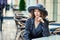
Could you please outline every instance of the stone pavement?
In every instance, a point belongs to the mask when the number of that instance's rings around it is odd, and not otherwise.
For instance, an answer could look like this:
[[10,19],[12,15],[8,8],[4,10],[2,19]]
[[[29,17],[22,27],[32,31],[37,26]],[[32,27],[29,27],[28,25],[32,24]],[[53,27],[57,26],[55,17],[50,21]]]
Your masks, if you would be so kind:
[[3,36],[3,40],[15,40],[16,32],[16,27],[14,19],[4,19],[3,22],[2,32]]
[[0,30],[0,40],[2,40],[2,32]]

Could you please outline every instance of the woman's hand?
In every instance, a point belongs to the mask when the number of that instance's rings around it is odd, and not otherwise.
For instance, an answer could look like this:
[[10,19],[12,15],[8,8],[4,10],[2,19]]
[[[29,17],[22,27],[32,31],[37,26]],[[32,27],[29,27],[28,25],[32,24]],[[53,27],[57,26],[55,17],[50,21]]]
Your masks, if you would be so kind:
[[38,21],[44,23],[44,19],[43,21],[42,17],[38,17]]

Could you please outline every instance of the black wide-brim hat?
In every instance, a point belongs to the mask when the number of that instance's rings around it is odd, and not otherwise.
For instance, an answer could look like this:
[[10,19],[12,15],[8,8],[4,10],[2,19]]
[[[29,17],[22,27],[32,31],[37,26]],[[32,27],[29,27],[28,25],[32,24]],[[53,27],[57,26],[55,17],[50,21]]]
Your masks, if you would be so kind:
[[35,6],[32,6],[28,7],[28,12],[32,13],[30,12],[34,10],[34,9],[38,9],[43,12],[44,12],[44,13],[47,17],[48,13],[44,6],[40,4],[39,4]]

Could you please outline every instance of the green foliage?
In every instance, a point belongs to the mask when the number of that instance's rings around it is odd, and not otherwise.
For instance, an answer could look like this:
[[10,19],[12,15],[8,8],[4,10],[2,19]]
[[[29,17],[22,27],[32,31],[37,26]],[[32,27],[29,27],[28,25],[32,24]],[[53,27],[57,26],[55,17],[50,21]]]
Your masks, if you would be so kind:
[[19,11],[25,11],[26,9],[26,5],[25,0],[20,0],[19,7]]

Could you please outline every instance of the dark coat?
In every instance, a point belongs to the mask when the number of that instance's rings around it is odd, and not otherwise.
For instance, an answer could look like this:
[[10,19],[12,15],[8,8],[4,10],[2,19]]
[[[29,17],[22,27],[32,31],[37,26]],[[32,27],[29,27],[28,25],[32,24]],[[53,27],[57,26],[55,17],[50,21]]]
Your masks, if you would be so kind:
[[45,23],[41,23],[43,22],[39,23],[39,24],[37,28],[35,28],[34,22],[34,18],[31,18],[26,21],[25,30],[23,37],[24,37],[24,40],[30,40],[34,38],[36,38],[45,37],[50,35],[48,25],[49,24],[47,20],[44,19]]

